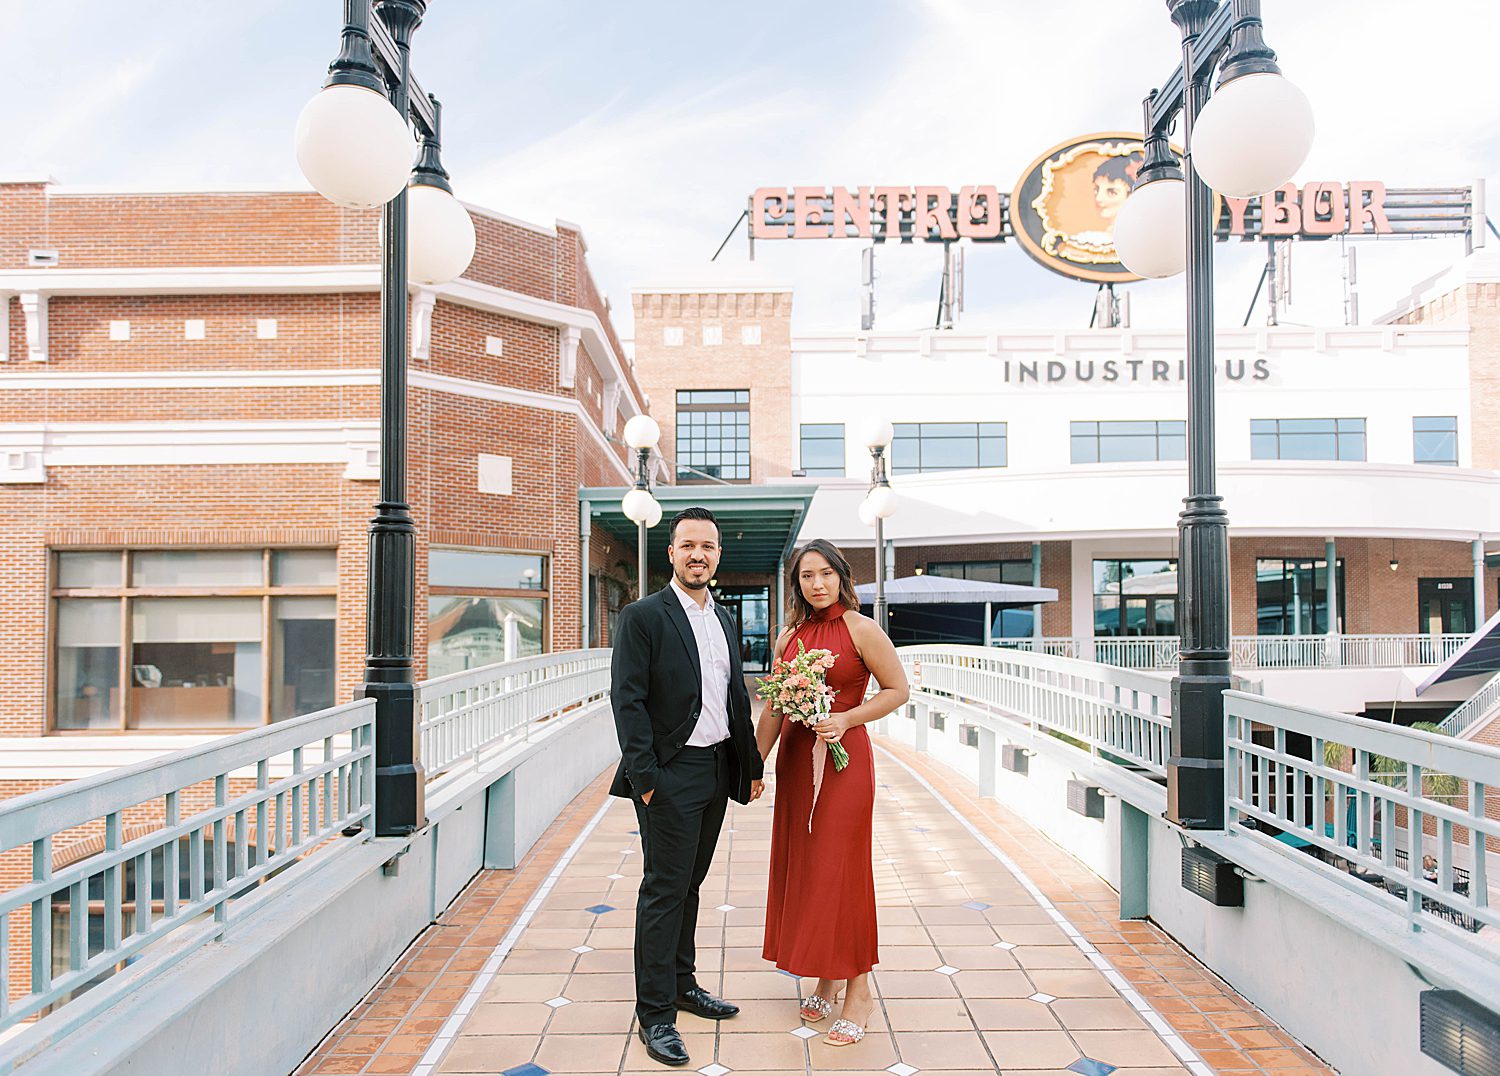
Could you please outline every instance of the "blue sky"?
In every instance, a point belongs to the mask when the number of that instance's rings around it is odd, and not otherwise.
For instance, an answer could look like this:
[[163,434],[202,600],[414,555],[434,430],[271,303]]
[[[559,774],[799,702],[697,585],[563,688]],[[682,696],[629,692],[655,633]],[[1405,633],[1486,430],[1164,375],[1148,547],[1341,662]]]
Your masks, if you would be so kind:
[[[594,268],[627,333],[630,288],[666,284],[770,282],[795,286],[797,328],[832,331],[857,326],[859,242],[761,244],[752,266],[739,239],[710,267],[708,260],[756,186],[994,183],[1007,190],[1036,153],[1074,134],[1137,126],[1141,96],[1176,64],[1178,39],[1160,0],[882,0],[860,3],[501,3],[494,0],[433,0],[414,47],[418,77],[445,102],[445,159],[460,198],[543,224],[562,217],[584,227]],[[291,153],[291,125],[336,50],[340,0],[237,3],[167,0],[144,7],[78,0],[0,0],[7,35],[0,52],[10,83],[11,120],[1,174],[47,172],[63,183],[148,188],[287,187],[302,185]],[[1299,179],[1381,179],[1393,186],[1458,185],[1486,175],[1500,203],[1500,116],[1485,46],[1496,23],[1486,0],[1366,1],[1357,5],[1265,0],[1267,38],[1314,104],[1320,135]],[[1088,323],[1093,289],[1052,276],[1010,244],[969,251],[966,329],[1080,329]],[[880,251],[878,327],[907,330],[932,324],[940,266],[937,247]],[[1462,251],[1455,241],[1361,244],[1362,315],[1368,320]],[[1315,324],[1342,321],[1337,242],[1298,246],[1291,320]],[[1218,247],[1220,322],[1240,323],[1260,269],[1260,248]],[[1137,326],[1181,323],[1180,281],[1132,287]]]

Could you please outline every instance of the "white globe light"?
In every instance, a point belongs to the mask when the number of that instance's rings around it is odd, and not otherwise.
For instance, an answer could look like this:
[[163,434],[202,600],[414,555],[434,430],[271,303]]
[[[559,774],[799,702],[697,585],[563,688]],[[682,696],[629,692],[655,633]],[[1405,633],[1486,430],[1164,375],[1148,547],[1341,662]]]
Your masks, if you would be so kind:
[[637,450],[654,448],[659,443],[660,431],[658,423],[647,414],[638,414],[629,419],[625,425],[623,433],[626,443],[633,449]]
[[1316,129],[1310,103],[1300,89],[1279,74],[1262,73],[1242,76],[1222,85],[1196,118],[1189,148],[1193,167],[1208,186],[1223,195],[1241,198],[1262,195],[1288,182],[1307,158]]
[[352,85],[335,85],[323,89],[310,100],[299,115],[295,130],[295,154],[303,175],[320,194],[336,204],[350,208],[370,208],[391,201],[406,185],[417,150],[408,126],[385,97],[375,91]]
[[866,420],[863,431],[864,441],[867,447],[871,449],[888,447],[891,442],[894,434],[892,423],[883,417],[876,416]]
[[1186,260],[1185,182],[1179,179],[1161,179],[1146,183],[1133,191],[1118,212],[1113,229],[1114,246],[1121,263],[1131,272],[1141,277],[1160,278],[1173,276],[1184,271]]
[[867,496],[860,504],[858,510],[858,516],[862,524],[868,527],[874,526],[876,519],[873,513],[869,497]]
[[446,283],[462,275],[471,262],[476,246],[475,228],[469,213],[451,193],[434,186],[416,184],[408,187],[408,275],[412,283],[430,285]]
[[629,491],[623,496],[621,505],[623,513],[633,522],[639,524],[643,522],[649,517],[652,505],[656,503],[654,498],[648,490],[636,488]]
[[884,519],[889,518],[897,508],[897,496],[889,486],[876,486],[866,498],[866,502],[870,507],[870,512],[875,518]]
[[654,528],[661,520],[663,516],[663,509],[659,501],[655,500],[653,496],[650,505],[650,510],[645,520],[645,526],[649,529]]

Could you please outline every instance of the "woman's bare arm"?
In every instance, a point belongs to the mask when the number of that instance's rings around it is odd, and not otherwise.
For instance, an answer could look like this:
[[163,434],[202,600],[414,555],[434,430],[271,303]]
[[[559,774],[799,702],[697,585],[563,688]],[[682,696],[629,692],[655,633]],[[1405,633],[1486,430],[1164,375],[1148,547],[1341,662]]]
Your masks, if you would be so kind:
[[[782,715],[767,704],[763,709],[757,725],[756,734],[757,746],[763,760],[768,758],[779,737],[782,723]],[[790,637],[790,631],[783,631],[778,635],[772,655],[773,664],[780,658]]]
[[889,637],[869,618],[852,611],[845,614],[845,621],[861,658],[880,686],[880,690],[872,697],[849,710],[831,715],[816,731],[826,740],[836,741],[847,729],[879,719],[889,714],[908,701],[909,689],[903,666]]

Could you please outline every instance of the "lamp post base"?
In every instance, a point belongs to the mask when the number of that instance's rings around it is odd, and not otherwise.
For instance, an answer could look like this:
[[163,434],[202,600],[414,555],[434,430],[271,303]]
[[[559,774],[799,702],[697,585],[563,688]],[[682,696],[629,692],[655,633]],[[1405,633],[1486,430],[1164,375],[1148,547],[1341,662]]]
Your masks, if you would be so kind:
[[1167,765],[1167,820],[1185,829],[1222,830],[1225,825],[1225,728],[1223,692],[1233,686],[1228,662],[1201,662],[1207,666],[1224,665],[1223,669],[1177,675],[1172,682],[1171,752]]
[[426,825],[425,808],[426,775],[419,758],[418,741],[419,735],[415,704],[415,685],[409,682],[366,682],[362,696],[376,700],[375,743],[375,833],[381,837],[408,835]]

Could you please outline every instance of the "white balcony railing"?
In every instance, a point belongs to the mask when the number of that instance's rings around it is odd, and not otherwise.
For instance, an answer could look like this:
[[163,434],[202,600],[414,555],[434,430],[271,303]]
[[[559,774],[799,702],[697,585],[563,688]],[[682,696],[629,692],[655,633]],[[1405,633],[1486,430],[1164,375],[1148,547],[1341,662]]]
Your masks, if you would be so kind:
[[[1370,635],[1234,636],[1231,641],[1231,660],[1236,669],[1357,668],[1389,668],[1431,666],[1447,660],[1471,637],[1466,634],[1384,634]],[[1178,664],[1179,636],[1084,637],[1049,637],[1042,640],[1041,653],[1137,669],[1170,670]],[[1033,652],[1036,648],[1032,639],[1001,639],[993,642],[993,646]]]
[[1494,712],[1500,705],[1500,673],[1497,673],[1472,696],[1445,718],[1441,724],[1443,731],[1451,736],[1460,737],[1471,727]]
[[526,740],[533,728],[560,714],[605,697],[609,689],[610,650],[596,649],[542,655],[458,672],[420,683],[417,693],[422,761],[430,781],[464,760]]
[[[1226,803],[1231,824],[1268,825],[1319,850],[1325,863],[1317,866],[1367,896],[1404,909],[1411,930],[1428,929],[1439,923],[1469,931],[1500,924],[1500,915],[1491,907],[1486,848],[1500,842],[1500,819],[1487,816],[1487,790],[1500,780],[1500,749],[1347,715],[1322,712],[1227,691]],[[1309,857],[1266,834],[1254,832],[1255,839],[1301,865],[1310,865]],[[1288,734],[1311,740],[1300,752],[1289,751]]]

